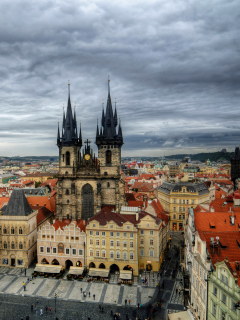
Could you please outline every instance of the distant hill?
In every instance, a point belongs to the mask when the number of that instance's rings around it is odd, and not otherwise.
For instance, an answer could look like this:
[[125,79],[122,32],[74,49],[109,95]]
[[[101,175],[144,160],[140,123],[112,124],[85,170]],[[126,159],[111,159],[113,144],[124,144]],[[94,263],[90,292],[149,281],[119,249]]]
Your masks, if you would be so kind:
[[204,162],[209,159],[211,162],[224,161],[230,161],[234,156],[234,152],[215,152],[211,153],[207,153],[191,154],[180,154],[168,156],[166,156],[166,159],[170,160],[173,159],[182,159],[187,156],[189,156],[190,157],[192,161],[199,161]]

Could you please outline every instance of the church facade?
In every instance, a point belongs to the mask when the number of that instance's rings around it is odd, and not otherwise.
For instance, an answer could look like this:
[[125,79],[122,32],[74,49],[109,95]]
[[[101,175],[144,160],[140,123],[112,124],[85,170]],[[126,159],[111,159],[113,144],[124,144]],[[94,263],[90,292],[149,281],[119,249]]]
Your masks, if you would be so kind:
[[74,220],[81,219],[87,220],[92,217],[105,206],[112,206],[114,210],[119,210],[126,203],[125,198],[124,183],[121,179],[121,149],[123,144],[123,140],[121,124],[118,122],[116,106],[113,113],[110,91],[110,86],[108,81],[108,96],[106,110],[102,112],[102,116],[100,128],[97,123],[96,138],[96,144],[98,148],[98,157],[95,157],[91,149],[89,139],[84,142],[85,146],[83,147],[81,128],[78,133],[76,116],[76,112],[72,112],[69,87],[67,112],[63,116],[62,133],[58,127],[57,145],[59,149],[59,168],[56,203],[56,215],[58,219],[70,219]]

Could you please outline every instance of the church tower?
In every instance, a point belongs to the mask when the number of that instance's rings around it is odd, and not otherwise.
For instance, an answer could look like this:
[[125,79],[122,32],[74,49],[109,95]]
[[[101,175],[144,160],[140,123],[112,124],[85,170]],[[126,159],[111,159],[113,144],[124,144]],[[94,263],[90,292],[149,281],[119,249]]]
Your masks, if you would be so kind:
[[72,112],[70,97],[70,85],[69,87],[67,112],[63,114],[62,132],[61,136],[59,127],[58,126],[57,144],[59,151],[59,169],[56,202],[56,217],[61,220],[68,218],[73,220],[80,219],[88,220],[105,206],[110,205],[114,209],[119,210],[121,205],[125,205],[125,192],[124,183],[121,179],[121,148],[123,144],[122,129],[120,124],[118,125],[116,105],[114,115],[113,112],[110,91],[110,84],[108,81],[108,99],[105,113],[103,109],[100,131],[97,124],[96,141],[98,149],[98,160],[95,156],[90,147],[90,142],[88,139],[84,142],[85,146],[81,152],[82,140],[81,127],[78,135],[77,129],[76,112]]
[[102,201],[102,205],[111,205],[116,207],[116,210],[119,210],[121,205],[125,205],[125,194],[124,185],[121,179],[121,149],[123,144],[123,140],[121,124],[118,124],[117,110],[115,105],[115,110],[113,114],[113,111],[110,92],[110,80],[108,80],[108,96],[106,108],[106,112],[103,108],[101,121],[100,132],[97,124],[96,141],[98,149],[98,160],[100,164],[100,169],[102,192],[101,191]]

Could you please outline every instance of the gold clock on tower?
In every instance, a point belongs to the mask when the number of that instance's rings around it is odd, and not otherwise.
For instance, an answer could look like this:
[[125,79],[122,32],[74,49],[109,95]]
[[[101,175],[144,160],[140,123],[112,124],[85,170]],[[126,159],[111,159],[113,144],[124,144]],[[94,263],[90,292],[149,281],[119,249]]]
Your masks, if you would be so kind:
[[86,161],[90,160],[90,155],[88,154],[85,155],[85,160],[88,160]]

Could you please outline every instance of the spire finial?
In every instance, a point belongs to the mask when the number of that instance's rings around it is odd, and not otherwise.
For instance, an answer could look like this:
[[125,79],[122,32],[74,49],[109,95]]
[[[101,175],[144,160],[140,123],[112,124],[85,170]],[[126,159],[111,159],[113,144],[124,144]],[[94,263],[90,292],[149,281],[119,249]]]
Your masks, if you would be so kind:
[[68,96],[70,99],[70,80],[68,80]]
[[108,94],[110,94],[110,76],[108,74]]

